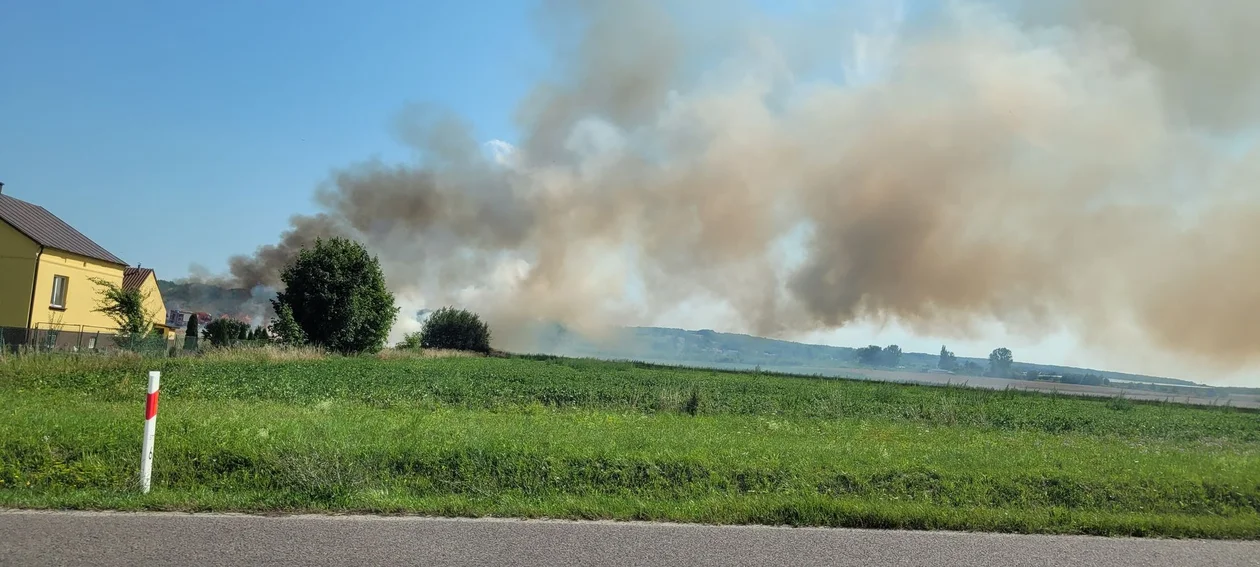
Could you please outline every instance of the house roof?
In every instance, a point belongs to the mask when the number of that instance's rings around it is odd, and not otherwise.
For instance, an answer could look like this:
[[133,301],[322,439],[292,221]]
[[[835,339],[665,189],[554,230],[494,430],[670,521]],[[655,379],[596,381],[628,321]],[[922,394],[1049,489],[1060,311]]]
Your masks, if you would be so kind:
[[126,266],[126,262],[111,253],[42,207],[0,193],[0,219],[42,246],[61,250],[111,263]]
[[153,269],[143,268],[135,268],[129,267],[124,270],[124,275],[122,288],[126,290],[139,290],[149,275],[153,273]]

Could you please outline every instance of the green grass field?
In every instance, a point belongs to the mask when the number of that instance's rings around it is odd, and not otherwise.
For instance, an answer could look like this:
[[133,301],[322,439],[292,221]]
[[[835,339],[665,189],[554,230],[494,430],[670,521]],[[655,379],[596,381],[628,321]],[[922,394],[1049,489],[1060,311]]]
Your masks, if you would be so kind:
[[[281,360],[243,354],[237,358],[143,360],[119,357],[29,357],[0,359],[0,506],[184,510],[331,511],[586,518],[1254,539],[1260,535],[1260,414],[1243,410],[995,391],[656,367],[639,364],[544,358],[320,358]],[[163,370],[152,493],[139,495],[137,484],[146,371]]]

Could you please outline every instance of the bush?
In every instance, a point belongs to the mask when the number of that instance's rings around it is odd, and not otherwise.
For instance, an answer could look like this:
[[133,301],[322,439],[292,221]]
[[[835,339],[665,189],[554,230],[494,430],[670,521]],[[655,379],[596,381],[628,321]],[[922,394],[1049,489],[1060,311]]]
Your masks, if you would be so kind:
[[1130,400],[1122,396],[1115,396],[1110,399],[1107,405],[1110,409],[1118,411],[1132,411],[1136,405]]
[[[398,314],[393,295],[388,291],[378,259],[370,255],[361,244],[345,238],[317,239],[313,248],[304,248],[280,275],[285,287],[272,302],[280,322],[291,317],[306,342],[341,353],[375,352],[381,349]],[[272,327],[287,343],[296,339],[293,333]]]
[[197,338],[199,334],[199,321],[198,316],[194,313],[189,319],[186,331],[184,345],[184,350],[193,351],[197,349]]
[[420,338],[420,347],[427,349],[445,349],[460,350],[489,353],[491,334],[488,325],[482,321],[478,315],[467,310],[444,307],[432,312],[424,323]]
[[225,317],[214,320],[203,329],[203,338],[209,340],[212,345],[218,347],[232,346],[243,340],[250,328],[248,324],[242,321]]
[[414,350],[422,348],[421,345],[421,341],[422,333],[419,331],[405,334],[402,341],[398,343],[395,348],[406,350]]
[[149,296],[136,289],[125,289],[110,281],[99,278],[90,278],[91,281],[102,288],[95,312],[103,313],[116,323],[118,332],[115,341],[117,345],[127,348],[136,344],[142,344],[145,337],[154,328],[151,319],[143,306]]
[[287,305],[283,305],[277,308],[277,313],[270,326],[270,332],[281,344],[289,346],[301,346],[306,344],[307,340],[304,333],[293,317],[292,311]]
[[693,388],[688,399],[684,405],[684,412],[693,416],[697,415],[700,410],[701,402],[701,395],[698,387],[693,387]]

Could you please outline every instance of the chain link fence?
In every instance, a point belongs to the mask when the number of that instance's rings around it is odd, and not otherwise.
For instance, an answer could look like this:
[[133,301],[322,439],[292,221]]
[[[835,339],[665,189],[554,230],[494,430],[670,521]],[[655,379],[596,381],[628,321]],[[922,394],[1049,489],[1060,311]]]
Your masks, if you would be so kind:
[[[36,328],[0,327],[0,343],[6,352],[91,352],[112,350],[128,344],[127,338],[118,337],[116,330],[82,325],[61,325],[54,327]],[[162,337],[153,337],[154,340],[162,340]]]
[[61,325],[54,328],[40,328],[0,327],[0,354],[37,353],[104,353],[126,351],[148,356],[173,356],[220,347],[240,348],[273,344],[270,340],[231,339],[218,346],[206,337],[189,337],[181,332],[169,337],[164,334],[153,334],[145,336],[122,336],[114,329],[84,325]]

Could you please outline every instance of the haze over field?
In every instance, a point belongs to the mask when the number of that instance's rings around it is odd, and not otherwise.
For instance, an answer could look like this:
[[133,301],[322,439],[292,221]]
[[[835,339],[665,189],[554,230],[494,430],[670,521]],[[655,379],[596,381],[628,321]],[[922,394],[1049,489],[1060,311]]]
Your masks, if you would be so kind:
[[769,14],[710,3],[681,9],[663,2],[549,2],[539,12],[540,31],[554,49],[554,67],[515,111],[521,135],[515,144],[480,141],[462,119],[425,106],[408,109],[397,120],[397,135],[415,150],[414,163],[362,162],[339,169],[315,194],[323,213],[296,217],[279,242],[231,260],[231,281],[247,289],[278,284],[278,270],[296,249],[320,236],[349,235],[377,252],[404,307],[398,334],[415,326],[406,315],[420,308],[453,303],[472,307],[490,317],[503,349],[528,345],[531,320],[557,321],[595,335],[606,326],[668,324],[789,338],[812,337],[842,329],[894,326],[919,337],[1000,346],[1012,336],[1034,341],[1067,336],[1101,362],[1123,370],[1255,386],[1260,289],[1253,284],[1260,266],[1260,152],[1254,132],[1260,113],[1260,66],[1246,43],[1260,30],[1260,3],[1221,1],[1210,6],[1182,0],[1081,2],[949,2],[893,9],[880,2],[834,14]]

